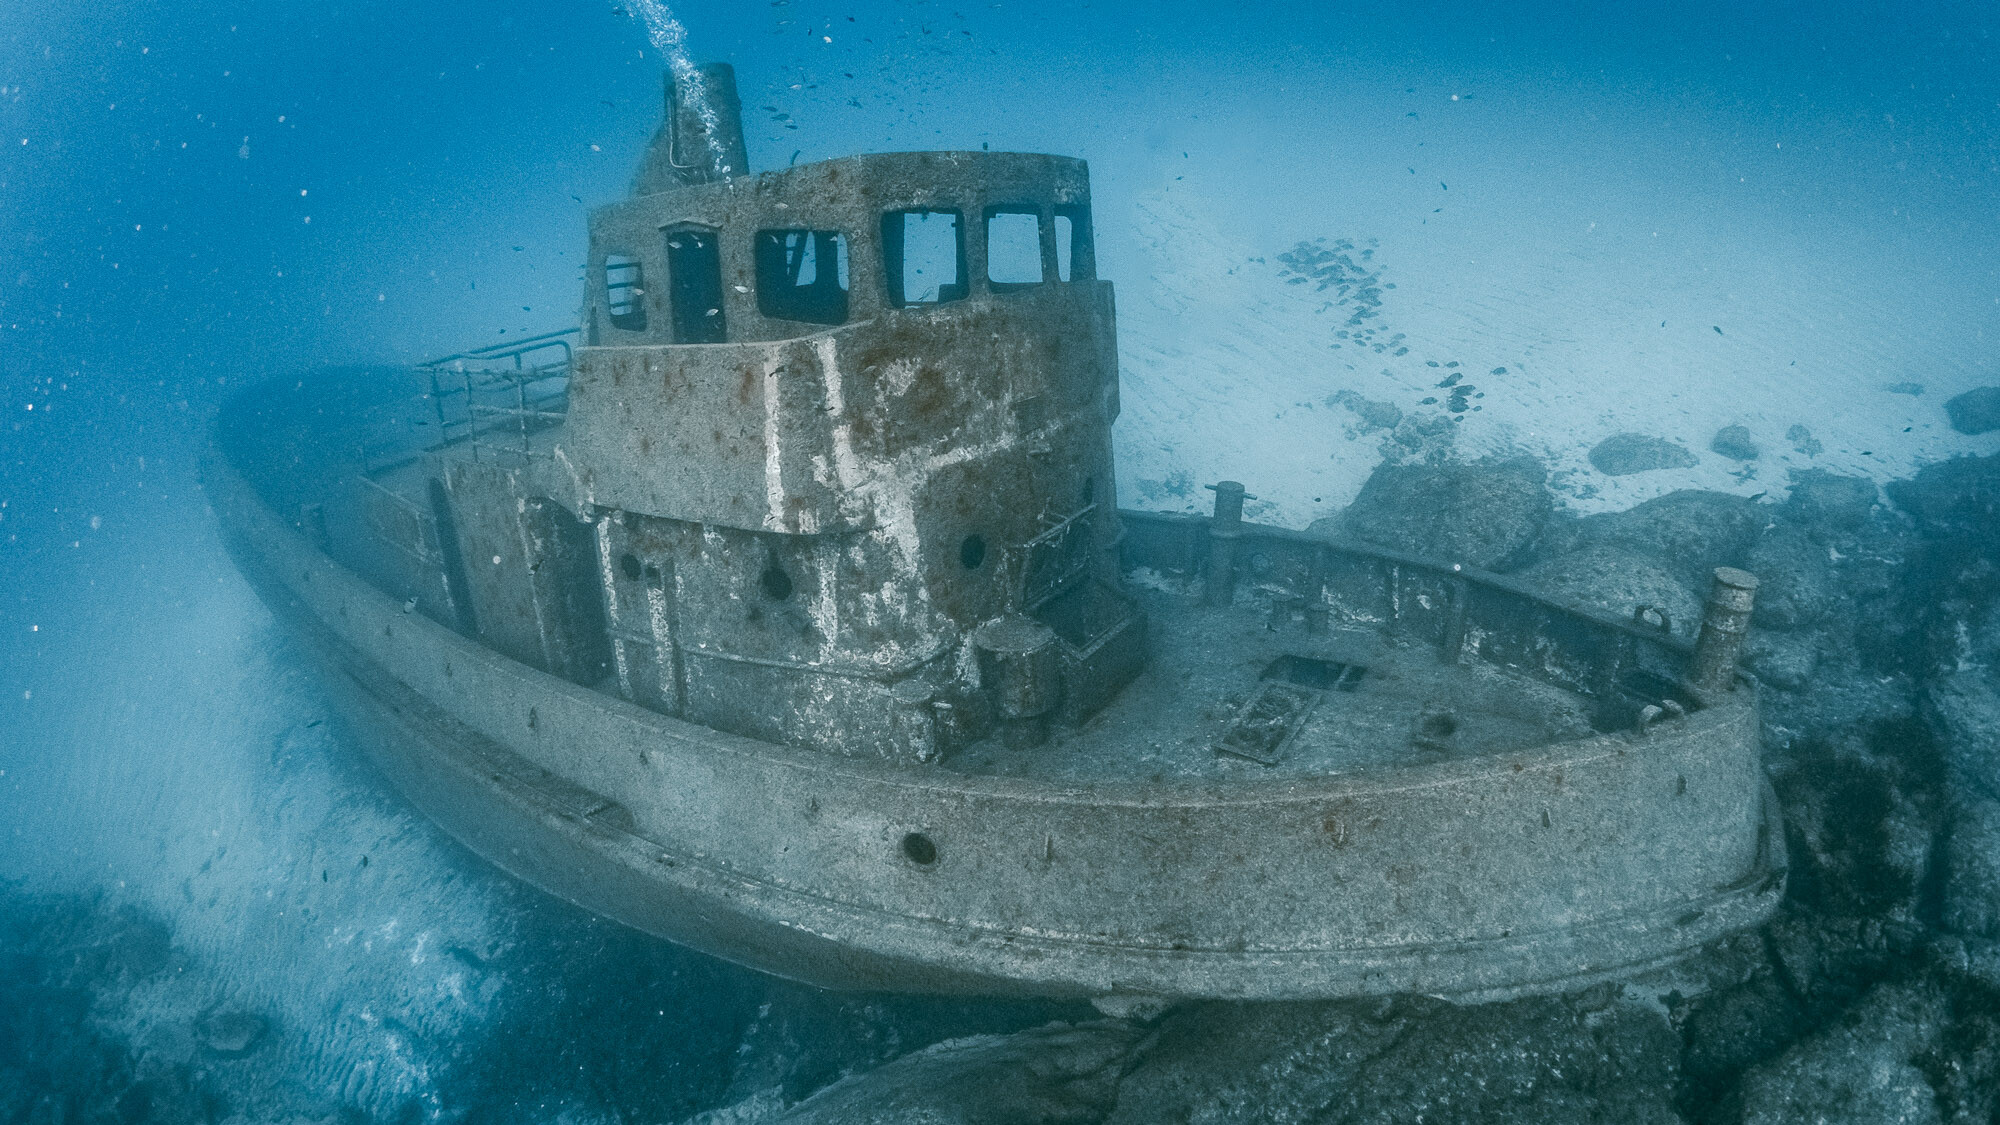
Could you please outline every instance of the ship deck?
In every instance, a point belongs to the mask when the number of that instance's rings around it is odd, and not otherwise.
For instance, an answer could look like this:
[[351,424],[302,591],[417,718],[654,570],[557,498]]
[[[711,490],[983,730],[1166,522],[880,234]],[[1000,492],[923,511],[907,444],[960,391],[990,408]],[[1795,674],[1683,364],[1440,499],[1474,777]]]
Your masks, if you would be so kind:
[[1503,753],[1591,735],[1591,707],[1583,697],[1521,673],[1479,661],[1445,662],[1436,645],[1395,639],[1378,631],[1330,628],[1315,635],[1296,622],[1274,624],[1261,600],[1247,597],[1228,607],[1201,606],[1193,583],[1141,569],[1130,586],[1149,617],[1150,663],[1119,697],[1078,728],[1058,728],[1044,745],[1012,748],[991,737],[946,758],[943,767],[963,773],[1078,781],[1331,775]]

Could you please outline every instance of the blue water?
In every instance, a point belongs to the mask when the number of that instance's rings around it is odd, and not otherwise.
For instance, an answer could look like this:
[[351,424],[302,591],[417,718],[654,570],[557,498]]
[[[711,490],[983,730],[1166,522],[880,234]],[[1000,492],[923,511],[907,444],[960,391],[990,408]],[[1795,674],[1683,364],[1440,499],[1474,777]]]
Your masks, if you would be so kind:
[[[174,1028],[222,1003],[269,1014],[273,1045],[239,1066],[244,1102],[271,1113],[346,1107],[369,1118],[461,1119],[476,1105],[541,1121],[644,1103],[655,1121],[814,1082],[951,1034],[1024,1025],[1048,1010],[818,997],[582,919],[470,861],[353,764],[326,725],[327,704],[222,553],[194,476],[203,429],[232,388],[325,365],[401,363],[570,325],[579,306],[585,208],[621,197],[660,116],[664,59],[639,18],[600,0],[274,3],[12,0],[0,5],[0,876],[19,894],[87,895],[161,921],[186,969],[92,1017],[119,1036],[171,1055]],[[1300,527],[1345,503],[1378,454],[1323,397],[1345,386],[1415,408],[1427,358],[1529,377],[1492,381],[1463,439],[1472,452],[1520,446],[1572,467],[1596,438],[1641,416],[1699,439],[1742,417],[1775,445],[1788,424],[1810,425],[1827,448],[1784,456],[1888,480],[1929,459],[1996,448],[1943,425],[1942,400],[2000,376],[2000,13],[1983,4],[978,3],[687,0],[675,6],[692,57],[736,66],[753,170],[865,151],[988,148],[1076,154],[1091,162],[1100,274],[1118,283],[1126,410],[1117,439],[1126,503],[1187,508],[1204,480],[1237,475],[1266,500],[1257,516]],[[1315,237],[1380,239],[1387,315],[1414,344],[1412,355],[1352,361],[1334,322],[1284,287],[1278,256]],[[1582,508],[1680,487],[1783,488],[1783,474],[1739,481],[1711,457],[1684,476],[1574,490]]]

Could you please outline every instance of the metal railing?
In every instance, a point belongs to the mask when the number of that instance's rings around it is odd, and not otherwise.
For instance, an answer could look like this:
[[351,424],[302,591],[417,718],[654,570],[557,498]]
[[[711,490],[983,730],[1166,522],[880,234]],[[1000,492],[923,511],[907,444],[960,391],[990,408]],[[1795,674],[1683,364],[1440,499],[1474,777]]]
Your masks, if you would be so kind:
[[[531,456],[530,434],[562,420],[565,413],[568,374],[579,329],[572,328],[462,352],[421,363],[417,369],[429,376],[429,393],[439,437],[436,448],[467,442],[476,460],[481,448],[504,448],[513,453]],[[516,440],[506,448],[481,441],[481,437],[512,429]]]

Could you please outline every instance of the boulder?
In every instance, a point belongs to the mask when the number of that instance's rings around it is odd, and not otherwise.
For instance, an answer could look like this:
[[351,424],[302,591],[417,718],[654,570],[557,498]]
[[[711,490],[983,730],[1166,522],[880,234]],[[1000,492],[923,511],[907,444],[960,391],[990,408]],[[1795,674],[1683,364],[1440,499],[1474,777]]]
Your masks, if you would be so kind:
[[1853,1125],[1922,1125],[1943,1120],[1934,1089],[1916,1062],[1935,1042],[1947,1016],[1948,1002],[1935,990],[1926,986],[1893,984],[1878,986],[1839,1022],[1801,1042],[1776,1060],[1750,1068],[1741,1086],[1743,1125],[1789,1125],[1796,1122],[1838,1122]]
[[1868,478],[1848,477],[1817,469],[1791,470],[1789,496],[1780,509],[1787,518],[1820,535],[1851,533],[1863,527],[1877,501],[1878,486]]
[[1813,634],[1807,634],[1753,630],[1745,646],[1744,661],[1750,671],[1764,684],[1789,692],[1801,691],[1809,686],[1821,660],[1820,638]]
[[1952,428],[1961,434],[1976,435],[2000,430],[2000,386],[1985,386],[1958,395],[1946,401],[1945,408]]
[[1838,742],[1812,742],[1791,748],[1784,760],[1773,762],[1773,780],[1784,807],[1794,898],[1819,910],[1862,916],[1910,918],[1917,907],[1932,857],[1936,818],[1897,757],[1870,749],[1862,738],[1852,735]]
[[1394,430],[1404,419],[1404,411],[1392,402],[1372,400],[1367,399],[1351,389],[1342,389],[1324,400],[1330,405],[1344,406],[1355,414],[1358,420],[1357,433],[1365,434],[1383,430]]
[[1691,467],[1698,463],[1696,457],[1680,444],[1660,437],[1632,432],[1621,432],[1605,439],[1591,449],[1587,457],[1594,468],[1607,475],[1617,476],[1657,470]]
[[1777,525],[1765,531],[1746,551],[1742,566],[1759,578],[1753,621],[1759,627],[1782,630],[1807,629],[1823,621],[1843,606],[1843,597],[1836,581],[1828,546],[1797,525]]
[[1104,1021],[1074,1025],[1059,1023],[1011,1035],[988,1035],[943,1042],[828,1086],[775,1119],[785,1125],[1031,1125],[1038,1123],[1101,1122],[1117,1100],[1118,1084],[1145,1032],[1129,1024]]
[[1758,460],[1761,450],[1747,427],[1739,424],[1725,427],[1718,431],[1711,442],[1710,447],[1713,452],[1737,461],[1746,462]]
[[1730,1087],[1747,1067],[1774,1058],[1812,1029],[1802,1004],[1772,966],[1766,965],[1739,983],[1696,998],[1678,1011],[1680,1036],[1685,1044],[1681,1060],[1682,1076],[1692,1098],[1711,1105]]
[[1578,522],[1574,530],[1574,546],[1609,544],[1618,546],[1668,569],[1689,590],[1704,598],[1712,582],[1714,567],[1743,565],[1745,553],[1769,521],[1770,510],[1747,498],[1703,490],[1681,490],[1650,500],[1625,511],[1595,515]]
[[1791,442],[1795,451],[1809,457],[1815,457],[1824,450],[1823,444],[1817,439],[1809,428],[1802,424],[1795,423],[1788,428],[1785,436],[1787,441]]
[[1946,929],[1965,936],[2000,940],[2000,800],[1973,798],[1962,802],[1944,848],[1945,876],[1941,920]]
[[1964,539],[1991,547],[2000,543],[2000,455],[1985,457],[1959,457],[1927,465],[1910,479],[1891,482],[1884,488],[1893,503],[1916,519],[1921,532],[1933,539]]
[[1330,523],[1335,533],[1433,559],[1481,569],[1504,570],[1525,559],[1551,519],[1555,504],[1546,486],[1547,472],[1538,460],[1525,457],[1435,464],[1383,464],[1375,470],[1352,504]]
[[1583,547],[1537,563],[1519,573],[1517,577],[1554,600],[1583,606],[1623,620],[1632,619],[1638,607],[1651,607],[1664,611],[1674,635],[1692,638],[1698,630],[1703,603],[1673,572],[1645,556],[1614,543],[1599,543]]

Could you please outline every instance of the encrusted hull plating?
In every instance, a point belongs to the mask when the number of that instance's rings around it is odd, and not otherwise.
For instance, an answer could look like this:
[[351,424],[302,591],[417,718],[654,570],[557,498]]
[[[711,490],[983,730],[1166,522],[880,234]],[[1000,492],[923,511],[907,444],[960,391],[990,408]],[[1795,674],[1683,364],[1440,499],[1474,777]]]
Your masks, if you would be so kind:
[[1490,997],[1567,987],[1664,961],[1769,914],[1782,892],[1784,863],[1774,807],[1760,773],[1755,695],[1746,687],[1647,733],[1599,735],[1520,751],[1331,776],[1065,782],[952,773],[921,764],[848,758],[735,737],[664,716],[516,662],[409,609],[334,561],[268,507],[221,451],[210,452],[205,480],[231,550],[275,613],[321,657],[346,717],[386,776],[449,832],[498,866],[561,897],[632,926],[755,968],[821,986],[949,993],[1293,999],[1405,992]]

